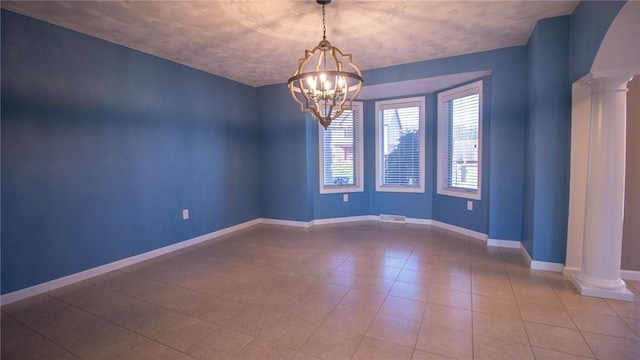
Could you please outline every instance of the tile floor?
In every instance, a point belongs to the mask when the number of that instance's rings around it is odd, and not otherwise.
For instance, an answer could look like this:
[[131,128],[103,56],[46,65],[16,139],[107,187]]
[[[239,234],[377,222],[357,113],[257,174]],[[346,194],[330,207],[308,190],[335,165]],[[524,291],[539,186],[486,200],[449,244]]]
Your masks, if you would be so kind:
[[[2,359],[176,359],[294,359],[298,360],[361,359],[419,360],[434,359],[640,359],[640,301],[624,302],[579,296],[567,279],[557,273],[529,270],[524,264],[518,250],[486,247],[486,243],[434,228],[374,222],[363,222],[302,229],[262,225],[212,241],[2,307],[1,323]],[[640,295],[640,282],[629,281],[629,289]]]

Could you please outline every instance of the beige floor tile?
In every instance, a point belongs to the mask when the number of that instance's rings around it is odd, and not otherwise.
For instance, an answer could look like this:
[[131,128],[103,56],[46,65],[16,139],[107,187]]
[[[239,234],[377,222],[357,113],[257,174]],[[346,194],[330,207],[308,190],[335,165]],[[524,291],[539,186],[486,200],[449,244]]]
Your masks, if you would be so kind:
[[448,357],[416,349],[413,355],[412,360],[450,360],[455,358]]
[[362,335],[357,335],[343,330],[325,326],[319,326],[316,330],[301,347],[302,352],[327,360],[343,360],[350,359],[362,339]]
[[314,331],[318,327],[318,323],[316,323],[301,319],[287,316],[281,316],[268,327],[259,334],[259,337],[269,341],[295,350],[299,348],[308,338]]
[[332,302],[336,303],[342,300],[342,299],[347,293],[350,289],[350,287],[338,285],[323,281],[321,281],[311,290],[304,296],[315,298]]
[[48,359],[58,359],[68,355],[67,351],[53,342],[39,335],[27,328],[20,330],[15,327],[11,326],[12,330],[4,330],[7,325],[3,317],[2,327],[3,331],[2,338],[2,348],[0,354],[0,358],[5,359],[35,360]]
[[174,358],[179,352],[166,346],[150,340],[148,340],[128,350],[122,354],[114,358],[114,360],[169,360]]
[[235,360],[288,360],[293,356],[294,350],[257,338],[247,345],[231,359]]
[[349,306],[358,308],[369,311],[377,312],[386,297],[384,294],[363,291],[356,289],[351,289],[343,299],[342,298],[341,304]]
[[[567,277],[557,273],[533,270],[524,265],[518,250],[485,247],[486,243],[447,231],[421,226],[367,222],[321,226],[305,229],[261,225],[62,288],[2,307],[2,358],[37,359],[112,359],[117,356],[139,358],[146,355],[159,359],[172,356],[177,360],[212,358],[291,358],[302,360],[342,358],[459,359],[482,358],[531,358],[528,340],[537,359],[571,359],[599,357],[621,359],[636,358],[640,331],[640,300],[625,302],[580,296]],[[630,289],[640,288],[636,283],[628,282]],[[495,347],[504,351],[493,354]]]
[[185,350],[196,342],[200,340],[217,328],[217,326],[195,318],[186,317],[176,322],[163,330],[151,336],[151,338],[163,344],[179,350]]
[[376,314],[375,312],[368,311],[357,308],[344,305],[338,305],[324,320],[323,325],[341,329],[357,334],[364,335]]
[[593,297],[583,296],[576,294],[566,295],[568,294],[561,294],[560,298],[564,306],[569,310],[573,310],[592,313],[598,314],[609,315],[615,316],[616,314],[612,307],[607,304],[604,299],[598,298]]
[[434,325],[442,326],[447,328],[469,332],[472,332],[472,311],[447,306],[434,304],[428,304],[425,309],[424,315],[422,321],[429,324]]
[[453,290],[438,288],[431,288],[429,297],[428,302],[435,304],[444,305],[468,310],[472,310],[472,294],[468,292],[462,292]]
[[413,349],[412,347],[407,347],[384,341],[368,337],[364,337],[352,358],[352,360],[411,360]]
[[322,322],[331,312],[337,304],[333,301],[318,299],[311,297],[304,297],[294,304],[291,307],[284,311],[284,314],[295,317],[297,317],[314,322]]
[[89,301],[101,298],[112,291],[85,281],[76,283],[60,288],[47,292],[50,295],[75,306],[81,306]]
[[577,327],[581,331],[583,331],[631,339],[636,340],[640,340],[631,328],[620,318],[616,316],[612,316],[588,313],[572,310],[569,311],[569,312]]
[[529,341],[522,320],[515,319],[474,312],[473,317],[473,333],[475,334],[525,345],[529,345]]
[[388,315],[378,314],[371,324],[366,333],[366,336],[408,347],[414,347],[420,328],[420,322]]
[[324,360],[320,358],[312,355],[311,355],[301,352],[296,352],[292,358],[292,360]]
[[263,330],[276,320],[281,314],[271,311],[249,306],[228,321],[224,326],[229,329],[247,334],[247,335],[256,336]]
[[532,346],[587,357],[593,357],[592,353],[579,331],[575,330],[551,326],[540,324],[525,322],[525,326],[530,342]]
[[388,295],[399,297],[415,300],[426,302],[429,301],[432,290],[430,287],[413,283],[405,283],[407,282],[396,281],[390,291]]
[[239,352],[242,348],[253,340],[253,337],[234,331],[222,328],[217,328],[202,339],[198,341],[185,350],[185,352],[194,357],[200,359],[229,359]]
[[520,311],[517,304],[514,300],[509,299],[497,298],[474,294],[473,297],[473,311],[494,315],[513,318],[517,319],[521,319]]
[[574,329],[576,328],[574,323],[568,312],[563,306],[553,305],[547,305],[536,303],[520,303],[519,308],[522,319],[526,321],[540,323],[548,325],[563,327]]
[[511,284],[507,282],[488,280],[478,280],[474,279],[472,283],[472,293],[475,294],[484,296],[511,299],[515,298]]
[[473,346],[474,360],[511,360],[515,359],[522,360],[535,360],[533,351],[529,345],[524,345],[517,343],[481,336],[474,336],[473,340],[474,342]]
[[359,290],[368,292],[372,292],[376,293],[385,294],[389,293],[394,283],[393,280],[379,278],[379,277],[361,275],[357,275],[356,281],[352,287]]
[[171,310],[125,295],[113,292],[110,292],[101,297],[87,302],[82,305],[82,308],[104,319],[146,336],[150,336],[166,328],[185,316]]
[[621,317],[632,319],[636,319],[640,320],[640,293],[636,293],[634,302],[621,301],[615,300],[605,300],[606,303]]
[[596,356],[597,359],[606,360],[635,360],[640,359],[640,340],[634,340],[591,333],[587,332],[583,332],[584,337]]
[[472,334],[467,332],[429,324],[423,323],[415,348],[431,353],[457,359],[472,359],[473,355]]
[[593,357],[584,357],[570,354],[552,350],[533,347],[533,350],[536,360],[580,360],[593,359]]
[[639,338],[640,336],[640,319],[634,319],[626,318],[622,318],[622,319],[635,333]]
[[389,315],[418,321],[416,320],[422,319],[427,303],[415,300],[388,295],[379,310],[381,314]]

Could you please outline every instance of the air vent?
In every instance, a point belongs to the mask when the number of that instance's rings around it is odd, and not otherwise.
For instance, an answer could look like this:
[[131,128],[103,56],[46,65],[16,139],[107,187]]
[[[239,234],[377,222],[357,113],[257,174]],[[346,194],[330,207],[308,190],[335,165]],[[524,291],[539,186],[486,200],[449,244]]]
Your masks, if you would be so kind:
[[406,217],[407,216],[395,215],[383,215],[382,213],[379,217],[379,221],[384,222],[404,223],[405,223]]

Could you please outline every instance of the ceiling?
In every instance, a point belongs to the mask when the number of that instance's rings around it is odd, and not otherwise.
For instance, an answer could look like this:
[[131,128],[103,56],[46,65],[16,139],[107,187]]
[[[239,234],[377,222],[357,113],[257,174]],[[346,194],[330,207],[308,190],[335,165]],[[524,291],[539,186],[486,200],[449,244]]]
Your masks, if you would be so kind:
[[[312,0],[220,0],[210,1],[2,1],[0,7],[81,32],[252,86],[285,83],[297,64],[297,59],[304,56],[304,50],[313,48],[322,38],[322,8]],[[328,41],[346,53],[352,53],[354,62],[363,70],[525,44],[537,20],[572,13],[578,1],[365,1],[335,0],[326,7]]]

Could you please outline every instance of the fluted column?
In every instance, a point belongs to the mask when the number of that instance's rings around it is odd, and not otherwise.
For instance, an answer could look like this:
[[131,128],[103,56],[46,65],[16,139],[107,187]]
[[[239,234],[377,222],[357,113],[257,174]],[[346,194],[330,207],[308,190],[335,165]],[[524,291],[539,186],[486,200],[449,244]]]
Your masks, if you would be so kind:
[[589,80],[589,84],[592,90],[591,105],[590,136],[589,140],[585,218],[582,265],[581,270],[571,281],[582,295],[633,301],[633,294],[626,288],[626,284],[620,277],[622,238],[624,210],[626,127],[626,104],[627,82],[632,79],[630,75]]

